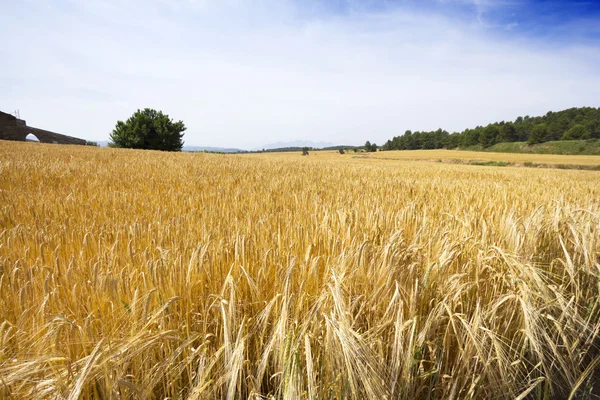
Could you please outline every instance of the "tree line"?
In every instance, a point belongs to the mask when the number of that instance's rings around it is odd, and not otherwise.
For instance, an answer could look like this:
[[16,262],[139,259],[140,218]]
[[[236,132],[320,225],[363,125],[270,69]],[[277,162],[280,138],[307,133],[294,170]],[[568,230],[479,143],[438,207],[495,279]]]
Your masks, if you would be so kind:
[[451,134],[445,130],[439,129],[435,131],[425,132],[408,130],[401,136],[396,136],[389,140],[382,146],[382,150],[413,150],[418,149],[461,148],[479,145],[486,148],[502,142],[525,142],[532,144],[561,140],[575,140],[596,139],[600,138],[600,108],[583,107],[581,108],[572,108],[557,112],[549,112],[543,116],[534,117],[526,116],[517,118],[513,121],[504,121],[491,123],[486,126],[480,126]]

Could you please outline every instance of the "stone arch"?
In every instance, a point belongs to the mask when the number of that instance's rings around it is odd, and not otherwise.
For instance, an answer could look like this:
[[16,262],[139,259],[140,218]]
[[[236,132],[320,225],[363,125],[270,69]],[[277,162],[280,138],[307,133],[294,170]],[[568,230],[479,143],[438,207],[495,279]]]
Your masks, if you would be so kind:
[[41,142],[39,138],[34,134],[32,133],[28,133],[25,138],[25,141],[32,142]]

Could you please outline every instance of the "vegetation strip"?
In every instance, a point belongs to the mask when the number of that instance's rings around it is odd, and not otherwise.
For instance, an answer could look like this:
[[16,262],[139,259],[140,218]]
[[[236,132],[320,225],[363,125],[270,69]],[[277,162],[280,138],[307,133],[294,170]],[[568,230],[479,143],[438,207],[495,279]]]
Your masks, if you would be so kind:
[[552,164],[548,163],[520,162],[510,162],[486,160],[470,160],[457,158],[447,159],[440,159],[422,158],[410,159],[398,157],[375,157],[367,155],[358,155],[351,158],[375,160],[385,160],[404,161],[408,162],[412,161],[433,162],[455,164],[462,164],[480,166],[493,166],[504,167],[508,166],[519,167],[537,168],[560,169],[600,171],[600,165],[572,164]]

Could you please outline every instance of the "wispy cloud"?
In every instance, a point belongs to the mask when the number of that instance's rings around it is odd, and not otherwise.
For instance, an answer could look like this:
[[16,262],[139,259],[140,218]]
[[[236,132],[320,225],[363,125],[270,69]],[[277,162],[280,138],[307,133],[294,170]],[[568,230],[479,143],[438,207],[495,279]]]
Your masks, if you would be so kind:
[[[534,115],[573,106],[596,105],[600,94],[600,47],[588,30],[585,41],[581,32],[555,39],[548,33],[521,21],[531,12],[530,3],[445,1],[388,3],[263,1],[257,3],[238,0],[139,1],[93,0],[86,2],[54,2],[14,3],[8,6],[12,21],[0,27],[0,35],[10,38],[1,49],[0,109],[21,109],[21,115],[36,125],[92,139],[105,139],[117,120],[126,118],[137,108],[156,107],[188,125],[187,144],[249,148],[280,140],[309,139],[340,143],[362,143],[367,139],[380,142],[407,129],[434,129],[440,126],[451,131],[526,114]],[[575,23],[596,19],[594,13],[555,23],[553,31]]]

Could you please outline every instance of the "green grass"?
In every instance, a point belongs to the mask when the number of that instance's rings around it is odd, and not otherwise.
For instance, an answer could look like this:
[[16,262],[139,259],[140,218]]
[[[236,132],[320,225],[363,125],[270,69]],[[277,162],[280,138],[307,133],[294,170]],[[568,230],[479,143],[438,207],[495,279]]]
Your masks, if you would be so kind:
[[485,166],[494,166],[503,167],[511,165],[509,162],[497,161],[473,161],[469,163],[470,165]]
[[[588,170],[592,171],[596,171],[600,170],[600,165],[591,165],[569,164],[548,164],[540,163],[526,162],[522,165],[526,167],[537,168],[546,168],[567,169]],[[499,161],[472,161],[467,163],[470,165],[481,166],[493,166],[500,167],[513,166],[514,164],[509,162]]]
[[525,142],[520,142],[498,143],[488,148],[484,148],[480,145],[467,147],[460,150],[492,152],[515,153],[544,154],[575,155],[600,155],[600,140],[596,139],[588,140],[556,141],[547,142],[534,145],[529,145]]

